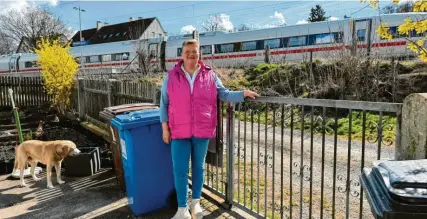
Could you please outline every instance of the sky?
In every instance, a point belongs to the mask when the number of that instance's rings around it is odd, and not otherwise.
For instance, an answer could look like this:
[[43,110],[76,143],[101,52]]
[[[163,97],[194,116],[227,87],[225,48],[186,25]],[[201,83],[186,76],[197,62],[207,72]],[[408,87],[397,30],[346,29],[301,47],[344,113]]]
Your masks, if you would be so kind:
[[[50,11],[56,16],[60,18],[68,27],[74,31],[79,31],[79,15],[78,10],[72,9],[79,6],[86,11],[81,13],[81,25],[83,30],[96,27],[96,21],[112,24],[120,23],[129,21],[130,17],[136,18],[140,17],[144,18],[157,17],[165,29],[169,36],[180,34],[196,29],[201,30],[202,24],[212,16],[216,16],[218,20],[224,28],[229,29],[238,28],[243,24],[255,28],[266,28],[281,25],[292,25],[306,22],[311,8],[318,4],[322,6],[331,20],[344,19],[344,16],[355,17],[363,17],[367,16],[378,15],[378,11],[357,0],[338,0],[332,1],[324,0],[310,1],[306,0],[294,1],[289,0],[275,1],[188,1],[111,1],[91,0],[93,1],[79,0],[75,1],[43,0],[20,0],[10,1],[0,0],[0,13],[4,13],[10,9],[22,10],[26,7],[40,7]],[[379,6],[380,7],[391,3],[391,0],[381,0]]]

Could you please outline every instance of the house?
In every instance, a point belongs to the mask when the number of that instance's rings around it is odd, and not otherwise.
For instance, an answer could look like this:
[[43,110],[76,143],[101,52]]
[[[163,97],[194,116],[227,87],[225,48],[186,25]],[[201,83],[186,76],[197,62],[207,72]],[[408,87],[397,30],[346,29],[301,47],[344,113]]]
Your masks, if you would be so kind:
[[139,18],[135,20],[131,17],[129,21],[130,22],[126,22],[112,25],[98,21],[96,28],[88,29],[82,31],[82,41],[80,41],[80,32],[78,31],[72,38],[72,47],[76,46],[92,44],[97,44],[114,42],[130,40],[141,39],[145,39],[163,37],[167,35],[167,34],[157,18],[147,18],[145,19]]
[[[28,37],[22,37],[20,42],[16,50],[16,53],[25,53],[30,52],[30,49],[35,47],[38,41],[42,39],[40,38],[36,40],[27,38]],[[67,37],[63,34],[57,34],[55,35],[49,36],[49,39],[55,39],[59,38],[59,39],[61,43],[65,43],[68,41]]]

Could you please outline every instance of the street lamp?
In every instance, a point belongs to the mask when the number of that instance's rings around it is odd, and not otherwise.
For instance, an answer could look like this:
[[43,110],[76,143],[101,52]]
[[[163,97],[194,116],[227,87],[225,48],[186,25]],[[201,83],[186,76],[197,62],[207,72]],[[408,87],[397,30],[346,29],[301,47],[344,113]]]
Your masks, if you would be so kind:
[[82,37],[81,22],[81,12],[85,12],[85,10],[80,8],[80,5],[77,9],[77,7],[74,7],[72,8],[79,11],[79,18],[80,32],[80,42],[82,41]]
[[[73,7],[74,10],[78,10],[79,12],[79,20],[80,32],[79,30],[80,36],[80,43],[82,43],[82,36],[81,21],[81,12],[85,12],[85,10],[80,8],[80,3],[78,9],[77,7]],[[83,66],[82,53],[82,48],[80,48],[80,67],[82,70]]]

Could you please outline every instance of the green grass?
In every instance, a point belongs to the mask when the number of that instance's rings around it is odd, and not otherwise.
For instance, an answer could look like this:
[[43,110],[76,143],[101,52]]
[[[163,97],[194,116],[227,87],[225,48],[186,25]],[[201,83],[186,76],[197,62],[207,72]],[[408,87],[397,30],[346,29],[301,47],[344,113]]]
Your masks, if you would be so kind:
[[[337,127],[335,127],[335,120],[327,118],[325,122],[325,127],[326,135],[333,136],[335,133],[335,129],[337,132],[337,136],[342,139],[348,139],[349,133],[351,133],[351,140],[363,140],[363,113],[360,111],[353,111],[351,115],[351,127],[350,124],[350,114],[345,117],[339,117]],[[394,144],[396,137],[396,116],[383,115],[381,120],[382,132],[382,139],[385,145]],[[379,121],[380,121],[380,117],[378,113],[372,113],[366,113],[365,128],[365,142],[377,142]],[[268,125],[272,126],[275,121],[275,126],[279,128],[281,127],[281,117],[277,115],[274,122],[273,120],[273,114],[272,110],[267,112],[263,111],[259,113],[254,112],[253,118],[254,128],[257,128],[258,122],[258,117],[260,125]],[[294,116],[293,125],[294,129],[299,130],[302,128],[301,115],[301,109],[294,109]],[[323,123],[322,120],[316,119],[317,115],[313,117],[313,128],[315,134],[322,134]],[[245,118],[245,112],[235,112],[235,117],[241,121],[252,122],[252,116],[248,111]],[[304,120],[304,130],[311,131],[311,116],[306,114]],[[291,127],[290,111],[288,116],[286,116],[284,122],[285,127]],[[224,110],[222,115],[226,116],[226,111]],[[281,109],[275,111],[280,113]]]

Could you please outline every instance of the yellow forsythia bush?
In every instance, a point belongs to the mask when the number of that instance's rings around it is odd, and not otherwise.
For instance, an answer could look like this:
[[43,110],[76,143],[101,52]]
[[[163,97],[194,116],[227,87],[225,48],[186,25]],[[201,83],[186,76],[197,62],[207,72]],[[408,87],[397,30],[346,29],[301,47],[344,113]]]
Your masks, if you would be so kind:
[[53,106],[63,115],[70,101],[70,96],[72,89],[74,77],[78,70],[79,64],[74,59],[69,50],[71,46],[68,44],[64,45],[59,42],[59,40],[50,40],[43,37],[38,43],[35,53],[38,55],[38,65],[40,66],[42,75],[44,79],[44,86],[48,93],[53,96]]

